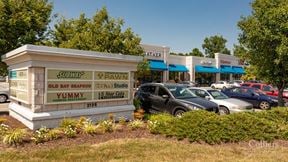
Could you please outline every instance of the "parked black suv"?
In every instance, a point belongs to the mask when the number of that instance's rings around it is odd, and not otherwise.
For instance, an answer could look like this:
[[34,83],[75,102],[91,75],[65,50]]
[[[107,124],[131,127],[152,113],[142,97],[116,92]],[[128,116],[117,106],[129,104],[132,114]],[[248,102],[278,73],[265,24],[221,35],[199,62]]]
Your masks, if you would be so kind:
[[168,112],[176,116],[181,114],[187,111],[203,109],[208,111],[212,111],[218,114],[218,105],[210,101],[198,97],[189,90],[186,86],[179,84],[152,83],[148,83],[140,86],[139,90],[135,94],[135,98],[140,99],[141,105],[145,111],[152,112],[150,111]]

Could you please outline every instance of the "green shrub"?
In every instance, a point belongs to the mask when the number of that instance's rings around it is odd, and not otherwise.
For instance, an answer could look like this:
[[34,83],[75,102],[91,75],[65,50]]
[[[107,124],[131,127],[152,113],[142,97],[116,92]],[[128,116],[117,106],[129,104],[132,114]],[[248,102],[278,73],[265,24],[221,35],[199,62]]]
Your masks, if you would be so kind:
[[256,116],[260,118],[264,118],[271,121],[278,122],[282,122],[286,124],[288,124],[288,109],[286,108],[280,107],[276,107],[278,108],[274,108],[271,110],[263,111],[255,113],[255,117]]
[[169,132],[165,132],[170,136],[175,136],[179,139],[181,139],[188,138],[190,142],[199,141],[204,141],[208,143],[215,143],[219,142],[220,139],[219,134],[221,131],[221,123],[218,119],[219,117],[217,114],[208,112],[209,111],[191,111],[183,114],[181,118],[175,118],[174,122],[173,122]]
[[225,117],[224,119],[224,127],[226,128],[226,132],[224,133],[230,138],[226,141],[232,142],[236,141],[236,142],[245,140],[245,141],[253,139],[256,140],[260,140],[271,141],[271,140],[279,138],[279,124],[281,123],[278,123],[272,120],[268,120],[267,117],[257,117],[258,113],[240,113],[236,114],[232,114]]
[[164,134],[170,134],[169,131],[170,126],[173,122],[175,117],[172,116],[172,115],[164,113],[164,114],[151,115],[147,123],[148,130],[152,133],[155,134],[159,134],[157,133]]
[[89,135],[96,134],[97,128],[96,126],[91,123],[93,122],[89,122],[85,124],[83,128],[83,132],[86,134],[91,134]]
[[113,120],[103,120],[105,121],[100,121],[98,124],[98,126],[104,129],[106,133],[107,132],[113,132],[115,129],[115,124]]
[[126,118],[124,117],[120,117],[119,120],[119,124],[124,125],[126,125]]
[[47,139],[48,141],[53,140],[59,139],[61,137],[62,131],[58,129],[51,129],[47,134]]
[[41,127],[40,129],[35,131],[35,132],[31,138],[31,140],[35,142],[36,144],[41,143],[42,143],[48,140],[47,137],[47,135],[49,131],[50,130],[45,127]]
[[85,125],[86,124],[88,124],[86,123],[91,121],[85,117],[80,117],[76,124],[76,129],[80,131],[81,130],[82,130]]
[[65,128],[63,129],[69,128],[76,129],[78,122],[76,119],[68,118],[66,118],[62,120],[60,124],[60,128]]
[[72,138],[76,137],[77,131],[76,132],[76,127],[71,126],[73,125],[67,125],[69,126],[64,128],[64,133],[68,138]]
[[149,120],[147,125],[150,132],[163,134],[167,136],[172,136],[178,139],[182,139],[187,138],[191,142],[201,142],[203,141],[210,144],[213,144],[225,142],[234,142],[254,140],[265,141],[272,141],[276,139],[288,139],[288,108],[278,108],[273,110],[251,113],[237,113],[224,116],[220,116],[214,113],[206,111],[190,111],[183,114],[181,118],[177,118],[166,114],[152,115]]
[[133,99],[133,104],[135,108],[135,112],[136,111],[141,108],[141,103],[140,99],[136,98]]
[[134,120],[128,123],[128,127],[133,130],[140,129],[138,128],[143,128],[144,126],[144,122],[141,120]]
[[0,124],[0,140],[2,136],[3,136],[9,131],[10,127],[8,125],[4,124]]
[[11,130],[6,133],[6,135],[4,135],[3,142],[5,144],[11,145],[15,145],[22,144],[24,140],[24,138],[27,134],[27,131],[24,129],[13,129],[15,130]]

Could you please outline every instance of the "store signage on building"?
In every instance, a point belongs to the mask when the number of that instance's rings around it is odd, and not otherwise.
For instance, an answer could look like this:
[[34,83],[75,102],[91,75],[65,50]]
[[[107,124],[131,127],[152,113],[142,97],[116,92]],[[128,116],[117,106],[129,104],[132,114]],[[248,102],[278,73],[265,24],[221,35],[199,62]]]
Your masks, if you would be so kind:
[[220,60],[220,64],[231,64],[231,61],[224,60]]
[[21,101],[27,102],[28,100],[28,70],[26,69],[24,70],[12,70],[9,72],[10,84],[9,83],[10,89],[10,96],[15,99]]
[[202,59],[200,63],[203,65],[211,65],[212,63],[212,61],[203,60]]
[[154,52],[148,51],[150,52],[146,52],[145,55],[148,56],[157,57],[161,57],[162,53],[161,55],[161,52]]
[[61,70],[47,69],[47,82],[46,86],[47,92],[46,99],[46,103],[54,103],[77,102],[87,102],[103,100],[108,101],[112,100],[127,99],[129,98],[129,72],[117,72],[95,71],[89,71],[67,70]]

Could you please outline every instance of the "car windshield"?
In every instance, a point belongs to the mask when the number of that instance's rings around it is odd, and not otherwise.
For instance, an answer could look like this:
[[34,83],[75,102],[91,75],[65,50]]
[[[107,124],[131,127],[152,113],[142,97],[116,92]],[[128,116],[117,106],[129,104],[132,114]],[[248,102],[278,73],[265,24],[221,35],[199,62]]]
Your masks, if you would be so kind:
[[230,98],[223,93],[217,90],[208,90],[208,92],[212,95],[214,99],[227,99]]
[[175,98],[180,99],[189,98],[193,98],[198,97],[187,88],[183,86],[177,85],[166,85],[166,88],[168,88],[168,90],[172,93]]
[[253,93],[259,94],[266,95],[264,92],[259,89],[255,88],[256,89],[250,89],[249,91]]

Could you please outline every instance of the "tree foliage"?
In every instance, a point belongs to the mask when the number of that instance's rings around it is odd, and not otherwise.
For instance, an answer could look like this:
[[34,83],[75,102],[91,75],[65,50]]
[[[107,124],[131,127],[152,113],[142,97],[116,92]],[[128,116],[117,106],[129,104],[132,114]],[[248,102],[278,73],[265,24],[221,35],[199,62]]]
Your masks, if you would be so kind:
[[79,49],[82,50],[89,50],[102,52],[113,53],[118,53],[134,55],[141,55],[144,53],[143,49],[139,45],[141,40],[138,36],[134,34],[130,27],[125,30],[122,29],[124,22],[122,19],[115,19],[109,16],[107,10],[104,6],[101,10],[97,11],[95,15],[91,19],[86,17],[85,14],[81,14],[78,19],[69,19],[61,18],[55,26],[55,30],[53,33],[53,44],[58,47]]
[[[2,55],[8,52],[25,44],[35,44],[45,39],[45,32],[47,31],[47,27],[50,21],[50,17],[52,9],[52,4],[46,0],[0,0],[0,54]],[[0,75],[7,75],[7,67],[5,63],[1,62],[0,65]]]
[[234,45],[233,54],[235,56],[239,58],[245,59],[245,56],[248,52],[249,51],[242,46],[240,45]]
[[150,75],[151,71],[150,70],[150,66],[149,61],[145,58],[143,56],[143,60],[139,63],[138,63],[137,67],[136,78],[142,78],[143,76]]
[[227,54],[230,55],[230,51],[226,48],[225,43],[226,45],[227,40],[221,36],[217,35],[207,38],[207,36],[204,40],[204,44],[203,42],[202,47],[203,48],[207,57],[214,58],[214,54],[217,53]]
[[252,65],[256,68],[257,76],[258,77],[271,83],[277,86],[279,90],[279,104],[283,106],[282,94],[284,87],[287,86],[288,78],[288,10],[288,0],[255,0],[252,4],[252,14],[246,17],[242,17],[238,24],[242,32],[239,36],[239,40],[242,45],[250,51],[244,56],[249,62]]
[[187,55],[194,56],[204,57],[203,53],[197,48],[195,48],[191,51],[193,52],[191,52]]

